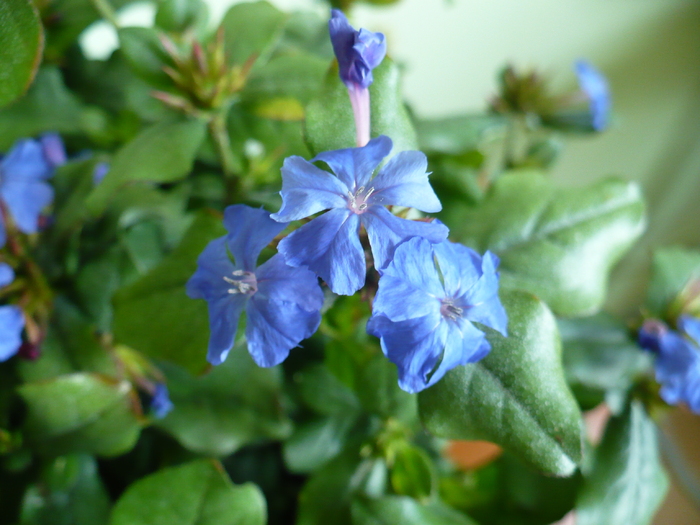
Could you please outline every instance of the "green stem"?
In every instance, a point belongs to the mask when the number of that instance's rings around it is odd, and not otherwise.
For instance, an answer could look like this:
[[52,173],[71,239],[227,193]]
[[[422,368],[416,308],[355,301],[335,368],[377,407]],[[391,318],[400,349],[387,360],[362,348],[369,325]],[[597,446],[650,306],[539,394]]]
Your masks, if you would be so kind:
[[119,29],[119,24],[116,12],[109,2],[108,0],[91,0],[93,5],[103,18],[113,25],[115,29]]
[[238,175],[236,171],[236,165],[232,150],[230,139],[226,123],[228,112],[228,108],[219,110],[209,122],[209,131],[216,148],[226,180],[227,194],[227,198],[228,202],[235,202],[239,200],[240,187]]
[[509,120],[504,141],[504,166],[506,170],[513,169],[516,165],[517,131],[517,118],[512,116]]

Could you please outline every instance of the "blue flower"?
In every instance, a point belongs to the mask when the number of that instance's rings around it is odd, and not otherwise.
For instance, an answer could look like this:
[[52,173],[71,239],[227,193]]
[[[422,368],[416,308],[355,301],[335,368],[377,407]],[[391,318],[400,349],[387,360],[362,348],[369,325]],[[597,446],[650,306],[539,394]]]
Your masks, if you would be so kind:
[[441,211],[441,204],[428,182],[427,159],[423,153],[416,151],[400,152],[386,163],[375,178],[372,173],[391,150],[392,142],[387,136],[381,136],[372,140],[364,147],[331,151],[320,154],[311,161],[323,161],[334,171],[334,176],[298,156],[286,158],[282,168],[283,185],[280,194],[283,199],[282,208],[270,217],[278,221],[299,220],[324,210],[331,210],[293,232],[279,243],[279,249],[288,264],[295,267],[306,266],[324,279],[334,293],[350,296],[364,285],[366,270],[366,261],[359,235],[360,224],[366,228],[376,268],[380,271],[388,264],[397,245],[414,235],[424,237],[433,242],[440,242],[446,239],[449,230],[442,224],[407,220],[394,215],[384,206],[391,205],[413,207],[426,212]]
[[208,302],[211,331],[207,361],[215,365],[222,363],[233,345],[240,315],[245,308],[247,316],[246,337],[249,352],[259,366],[268,367],[281,363],[293,348],[316,331],[320,323],[320,309],[323,303],[323,293],[314,274],[305,268],[291,268],[279,253],[257,268],[256,262],[260,252],[287,226],[272,220],[266,211],[241,205],[227,207],[224,216],[224,224],[229,234],[210,242],[198,259],[198,268],[187,284],[187,293],[192,298],[203,298]]
[[164,418],[174,407],[174,406],[169,397],[169,393],[166,385],[162,383],[157,383],[151,401],[151,408],[155,417],[158,419]]
[[106,176],[108,172],[110,167],[107,162],[100,162],[95,165],[93,172],[93,185],[99,185]]
[[459,244],[448,242],[432,245],[424,239],[412,238],[397,248],[392,261],[382,273],[373,306],[373,314],[367,325],[367,332],[380,338],[383,352],[398,367],[400,388],[412,393],[418,392],[436,383],[451,369],[457,366],[478,361],[487,355],[491,348],[484,334],[473,322],[493,328],[506,336],[507,316],[498,296],[498,258],[489,251],[482,257],[469,248]]
[[583,60],[580,60],[575,63],[575,70],[579,80],[580,88],[589,100],[593,128],[597,131],[602,131],[607,127],[611,105],[611,100],[608,83],[606,77],[589,63]]
[[360,88],[366,88],[373,83],[372,70],[380,64],[386,53],[386,42],[383,33],[376,33],[363,29],[357,31],[351,26],[343,13],[337,9],[333,9],[331,18],[329,22],[329,31],[332,44],[339,66],[339,76],[349,89]]
[[39,142],[32,140],[19,140],[11,150],[0,162],[0,219],[0,247],[4,246],[6,241],[5,220],[6,214],[9,214],[20,231],[30,234],[38,232],[40,212],[53,201],[53,188],[44,181],[53,175],[52,166],[44,155],[42,146]]
[[15,276],[14,271],[11,266],[5,263],[0,262],[0,288],[4,287],[10,284],[14,281]]
[[12,305],[0,306],[0,362],[7,360],[16,354],[22,345],[22,332],[25,322],[23,312],[19,307]]
[[42,135],[39,140],[43,151],[44,156],[52,168],[60,167],[67,162],[67,156],[64,144],[60,136],[55,133],[47,133]]
[[655,362],[656,380],[661,385],[660,396],[669,404],[674,405],[685,402],[693,412],[700,413],[700,335],[700,320],[689,316],[682,316],[678,321],[679,331],[670,330],[662,324],[653,320],[647,321],[640,331],[639,336],[640,344],[657,355]]

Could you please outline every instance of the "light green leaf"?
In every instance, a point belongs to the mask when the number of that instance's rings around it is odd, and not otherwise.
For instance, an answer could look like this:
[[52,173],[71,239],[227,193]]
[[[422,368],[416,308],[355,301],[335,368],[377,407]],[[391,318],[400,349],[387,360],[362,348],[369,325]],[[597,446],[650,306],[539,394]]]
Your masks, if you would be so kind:
[[126,452],[132,448],[140,434],[140,422],[132,407],[139,404],[130,384],[124,381],[115,381],[97,374],[75,373],[50,380],[23,384],[18,390],[27,405],[27,415],[24,427],[25,437],[31,446],[40,452],[49,455],[58,455],[76,452],[81,452],[106,456],[115,456]]
[[42,57],[44,39],[42,26],[39,20],[37,12],[31,0],[3,0],[0,4],[0,65],[0,107],[5,105],[20,97],[27,90],[35,75]]
[[396,494],[409,496],[415,499],[423,501],[434,495],[437,489],[438,480],[433,461],[422,448],[410,445],[406,445],[397,449],[391,471],[391,484]]
[[207,369],[206,357],[209,335],[209,326],[206,301],[189,299],[185,292],[185,284],[196,269],[197,258],[210,241],[225,234],[221,219],[212,215],[201,213],[194,222],[177,248],[148,273],[116,294],[114,300],[114,334],[117,342],[127,345],[155,359],[162,359],[180,365],[195,375]]
[[256,63],[259,66],[265,63],[273,47],[282,35],[287,15],[266,1],[240,3],[233,6],[226,13],[221,23],[224,33],[226,53],[233,64],[242,65],[252,57],[257,57]]
[[319,418],[297,425],[294,432],[284,444],[283,451],[285,462],[290,471],[297,473],[305,473],[312,472],[342,451],[349,434],[359,415],[355,412]]
[[138,481],[129,487],[116,504],[109,525],[264,525],[266,521],[266,505],[264,497],[258,487],[251,483],[236,485],[232,483],[218,462],[206,460],[199,460],[182,465],[163,469]]
[[545,473],[558,476],[569,476],[574,472],[582,454],[581,415],[578,406],[566,383],[561,360],[561,348],[555,319],[544,303],[529,294],[518,292],[503,292],[502,300],[508,314],[508,338],[487,329],[487,335],[493,350],[481,361],[453,369],[438,383],[418,395],[421,419],[430,432],[449,439],[465,439],[486,440],[499,444],[532,466]]
[[660,462],[655,425],[649,418],[640,402],[634,401],[622,416],[613,419],[608,423],[603,440],[596,452],[593,467],[589,476],[585,478],[576,504],[577,525],[646,525],[650,523],[656,510],[664,497],[669,484]]
[[466,115],[427,120],[420,120],[416,122],[416,130],[421,151],[450,154],[457,154],[476,149],[489,134],[502,132],[508,124],[508,119],[502,115]]
[[192,27],[198,28],[206,26],[208,15],[208,11],[207,4],[201,0],[160,0],[155,18],[156,25],[166,31],[175,32],[183,32]]
[[397,524],[406,525],[476,525],[474,521],[463,514],[441,503],[433,503],[426,505],[422,505],[411,498],[403,496],[386,496],[377,499],[357,498],[352,503],[352,525],[393,525]]
[[[306,139],[312,153],[316,154],[325,151],[352,147],[356,147],[355,125],[347,89],[338,76],[338,65],[334,62],[327,74],[320,94],[307,106]],[[393,141],[393,154],[406,150],[416,150],[418,145],[415,130],[404,104],[400,89],[400,75],[398,67],[389,58],[385,58],[380,66],[373,70],[374,82],[370,87],[371,125],[371,138],[387,134]]]
[[545,301],[555,313],[565,316],[583,316],[592,314],[599,310],[605,299],[609,271],[641,234],[645,225],[645,208],[639,186],[635,183],[609,178],[583,189],[557,189],[541,174],[530,172],[513,172],[501,177],[494,185],[491,192],[478,207],[465,209],[459,224],[448,224],[458,239],[481,252],[491,250],[501,258],[501,286],[531,292]]
[[680,312],[669,312],[670,308],[681,306],[678,304],[674,305],[675,300],[685,289],[695,281],[700,280],[700,251],[676,247],[662,249],[655,252],[653,260],[652,276],[647,295],[647,306],[652,314],[662,318],[668,317],[676,317]]
[[[165,418],[157,422],[158,426],[171,434],[185,447],[195,452],[218,457],[228,455],[243,446],[261,438],[284,439],[291,433],[291,424],[281,407],[281,381],[280,370],[276,368],[261,368],[254,363],[243,345],[233,347],[225,362],[202,377],[193,377],[182,369],[169,363],[162,363],[161,368],[167,376],[170,395],[174,408]],[[200,358],[204,359],[206,347],[200,353]]]
[[274,58],[264,66],[256,69],[247,82],[242,97],[246,100],[275,99],[285,97],[291,97],[306,105],[317,93],[321,87],[327,68],[327,61],[313,55],[301,54],[295,55],[287,55]]
[[115,154],[106,177],[90,194],[85,204],[93,215],[98,215],[104,210],[116,191],[128,183],[143,181],[158,183],[173,182],[184,178],[190,171],[197,152],[203,140],[206,129],[205,121],[198,120],[187,120],[183,121],[159,123],[143,131],[123,147]]

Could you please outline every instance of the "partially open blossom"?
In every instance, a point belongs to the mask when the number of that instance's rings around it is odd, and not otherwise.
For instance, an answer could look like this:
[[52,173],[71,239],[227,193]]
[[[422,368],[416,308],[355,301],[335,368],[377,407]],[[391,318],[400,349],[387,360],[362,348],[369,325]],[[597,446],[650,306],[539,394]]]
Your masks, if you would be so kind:
[[170,399],[167,387],[164,383],[157,383],[151,401],[151,407],[154,416],[158,419],[164,418],[174,407],[174,406]]
[[281,363],[293,348],[316,331],[320,323],[320,310],[323,303],[323,293],[314,274],[306,268],[294,268],[286,264],[282,255],[278,254],[256,268],[258,255],[287,225],[273,221],[266,211],[236,204],[225,209],[224,224],[229,234],[209,243],[198,259],[198,268],[187,284],[187,293],[192,298],[203,298],[208,302],[211,331],[207,361],[215,365],[223,363],[233,345],[239,319],[244,308],[247,314],[246,337],[249,352],[259,366],[267,367]]
[[589,63],[583,60],[578,60],[575,64],[575,70],[578,77],[580,89],[585,95],[588,98],[593,128],[597,131],[601,131],[605,129],[608,124],[611,105],[611,100],[609,88],[607,80],[604,75]]
[[472,323],[477,322],[506,335],[507,316],[498,296],[498,258],[489,251],[482,257],[470,248],[448,241],[434,245],[422,238],[412,238],[397,248],[392,261],[382,273],[373,306],[373,314],[367,325],[367,332],[380,338],[383,352],[398,368],[400,388],[412,393],[418,392],[436,383],[453,367],[478,361],[487,355],[491,347],[483,332]]
[[427,159],[423,153],[416,151],[400,152],[387,162],[374,178],[373,173],[392,148],[392,141],[384,135],[372,140],[364,147],[331,151],[320,154],[311,161],[323,161],[332,169],[335,175],[322,170],[299,156],[286,158],[282,169],[283,185],[280,193],[283,199],[282,208],[270,217],[278,221],[290,221],[302,219],[324,210],[331,210],[293,232],[279,243],[279,250],[289,265],[296,267],[306,266],[324,279],[334,293],[351,296],[365,283],[366,265],[365,256],[359,235],[360,225],[366,228],[376,269],[381,270],[388,264],[397,245],[413,236],[425,237],[432,242],[440,242],[446,239],[449,230],[441,223],[405,220],[394,215],[385,207],[389,205],[413,207],[425,212],[441,211],[441,204],[428,182]]

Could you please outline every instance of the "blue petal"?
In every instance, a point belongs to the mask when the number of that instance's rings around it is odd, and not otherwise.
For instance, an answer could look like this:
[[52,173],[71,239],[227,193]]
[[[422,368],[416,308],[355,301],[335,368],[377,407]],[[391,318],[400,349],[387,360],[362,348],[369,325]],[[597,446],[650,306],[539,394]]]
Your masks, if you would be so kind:
[[0,211],[0,248],[4,247],[4,246],[6,242],[6,234],[4,220],[3,215]]
[[151,402],[151,408],[155,417],[161,419],[165,417],[174,407],[174,406],[170,399],[168,390],[166,385],[162,383],[157,383]]
[[427,157],[420,151],[405,151],[397,154],[382,168],[377,176],[370,184],[375,190],[369,200],[369,204],[395,205],[415,208],[430,213],[441,211],[442,207],[428,180],[427,165]]
[[320,311],[324,301],[324,294],[318,283],[318,279],[313,272],[305,268],[297,268],[287,265],[282,254],[277,254],[257,269],[256,273],[258,290],[255,296],[261,296],[274,303],[288,302],[295,303],[308,312]]
[[[379,66],[386,54],[386,38],[382,33],[369,31],[363,28],[356,33],[353,48],[356,55],[370,71]],[[366,88],[369,84],[362,86]],[[371,84],[371,80],[368,82]]]
[[331,17],[329,21],[329,32],[331,41],[339,66],[339,71],[341,79],[346,83],[349,81],[348,74],[350,68],[354,57],[353,44],[354,46],[356,31],[349,23],[343,12],[334,8],[331,12]]
[[384,315],[392,321],[401,321],[413,318],[422,317],[434,313],[439,314],[440,308],[440,300],[445,296],[433,258],[432,245],[424,239],[415,237],[399,246],[390,265],[383,271],[379,283],[379,288],[373,303],[373,313]]
[[295,267],[306,266],[324,280],[335,294],[352,295],[364,285],[366,270],[364,252],[359,240],[359,217],[346,209],[336,209],[321,215],[292,233],[281,241],[278,248],[288,264]]
[[43,149],[39,143],[30,139],[24,139],[16,142],[8,154],[0,162],[0,178],[3,182],[16,181],[24,182],[45,180],[53,174],[51,166],[44,156]]
[[391,260],[398,245],[412,237],[421,237],[433,243],[438,243],[445,240],[449,232],[448,228],[439,221],[427,222],[403,219],[395,216],[382,206],[372,206],[360,217],[367,231],[372,251],[375,267],[382,271]]
[[293,156],[285,159],[282,169],[283,185],[280,194],[283,200],[282,208],[270,217],[277,221],[289,221],[302,219],[323,210],[335,208],[342,208],[347,206],[348,193],[350,188],[331,174],[318,168],[299,156]]
[[700,344],[700,319],[687,315],[682,315],[678,321],[679,329],[686,334],[692,338],[697,343],[695,344]]
[[257,259],[262,249],[270,243],[287,225],[271,219],[269,213],[262,209],[258,209],[243,205],[234,205],[226,208],[224,215],[224,225],[229,233],[227,237],[228,246],[236,261],[236,265],[246,271],[254,271]]
[[433,246],[438,265],[443,276],[446,295],[450,297],[456,297],[463,294],[467,290],[474,286],[482,274],[481,267],[481,257],[473,250],[460,244],[447,241]]
[[486,325],[500,332],[503,336],[507,336],[507,315],[498,295],[499,279],[496,269],[499,260],[492,253],[487,251],[482,260],[481,268],[482,274],[478,281],[460,297],[460,301],[467,307],[465,317],[470,320]]
[[24,327],[24,316],[20,308],[13,305],[7,306],[0,306],[0,362],[5,361],[15,355],[20,348],[22,343],[21,333]]
[[109,164],[106,162],[101,162],[96,164],[94,168],[92,178],[93,176],[93,185],[99,185],[106,176],[110,168]]
[[351,192],[355,193],[357,189],[363,186],[367,188],[374,172],[381,162],[390,152],[393,146],[391,139],[383,135],[370,140],[364,147],[335,150],[318,154],[312,161],[322,161],[329,165],[332,170]]
[[55,133],[46,133],[40,137],[40,141],[43,151],[44,156],[53,169],[54,168],[61,166],[67,162],[67,156],[64,144],[60,136]]
[[19,230],[27,234],[36,233],[38,228],[40,212],[53,201],[53,188],[45,182],[28,180],[23,181],[9,177],[0,187],[0,196],[6,205]]
[[590,64],[584,60],[580,60],[575,63],[575,70],[578,77],[581,90],[586,94],[590,101],[590,107],[593,119],[593,126],[595,130],[601,131],[607,126],[611,104],[609,88],[607,80],[603,74]]
[[459,323],[451,322],[447,322],[448,327],[448,334],[443,355],[439,365],[431,376],[427,386],[431,386],[440,380],[450,370],[458,366],[479,361],[489,353],[491,347],[484,334],[468,321]]
[[222,297],[208,301],[210,328],[210,338],[208,348],[207,361],[213,365],[219,365],[224,361],[233,346],[240,316],[245,306],[249,296],[242,294],[230,294],[226,297]]
[[12,283],[15,277],[15,273],[11,266],[5,263],[0,262],[0,288],[8,285]]
[[383,352],[393,363],[397,365],[399,377],[399,386],[404,390],[411,393],[416,393],[426,388],[429,384],[428,376],[434,370],[445,347],[448,331],[446,324],[438,314],[398,322],[394,322],[382,315],[374,316],[368,321],[367,332],[380,338]]
[[335,55],[338,61],[340,78],[348,87],[355,86],[366,88],[373,82],[372,69],[379,65],[386,53],[386,44],[384,35],[380,33],[375,33],[362,29],[358,33],[349,23],[346,17],[341,11],[334,9],[329,24],[329,32]]

